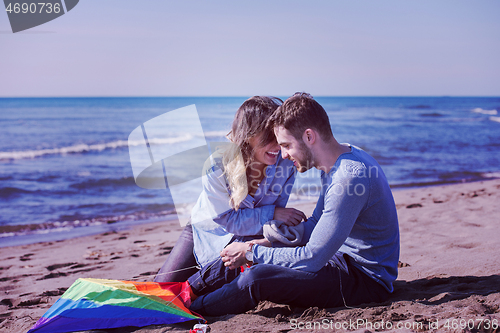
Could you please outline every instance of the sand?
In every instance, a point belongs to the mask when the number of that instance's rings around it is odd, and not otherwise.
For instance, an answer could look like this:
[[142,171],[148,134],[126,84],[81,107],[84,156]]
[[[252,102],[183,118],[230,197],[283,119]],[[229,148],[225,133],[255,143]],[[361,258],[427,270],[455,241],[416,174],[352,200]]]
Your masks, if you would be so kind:
[[[385,331],[500,332],[500,328],[494,329],[500,322],[500,251],[497,244],[500,239],[500,179],[479,182],[393,191],[399,215],[401,238],[401,251],[399,277],[395,284],[395,291],[388,302],[380,304],[368,304],[353,308],[297,308],[264,302],[255,309],[244,314],[207,318],[212,332],[274,332],[347,331],[366,332]],[[55,242],[0,248],[0,332],[26,332],[77,278],[82,277],[152,281],[154,274],[162,265],[182,229],[175,220],[134,226],[131,230],[112,232]],[[106,332],[135,332],[139,333],[188,332],[194,322],[175,325],[156,325],[140,328],[131,327],[112,330]],[[299,207],[308,213],[312,212],[314,203],[306,203]]]

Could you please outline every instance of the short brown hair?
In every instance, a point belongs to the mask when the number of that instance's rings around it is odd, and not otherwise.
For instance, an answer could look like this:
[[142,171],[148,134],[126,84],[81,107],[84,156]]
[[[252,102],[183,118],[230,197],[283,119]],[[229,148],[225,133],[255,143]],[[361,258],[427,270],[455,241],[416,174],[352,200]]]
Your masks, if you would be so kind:
[[328,116],[323,107],[309,94],[302,92],[300,92],[287,99],[282,105],[278,107],[269,120],[273,127],[279,127],[281,126],[288,130],[297,140],[301,139],[305,130],[309,128],[316,130],[324,141],[330,141],[333,136]]

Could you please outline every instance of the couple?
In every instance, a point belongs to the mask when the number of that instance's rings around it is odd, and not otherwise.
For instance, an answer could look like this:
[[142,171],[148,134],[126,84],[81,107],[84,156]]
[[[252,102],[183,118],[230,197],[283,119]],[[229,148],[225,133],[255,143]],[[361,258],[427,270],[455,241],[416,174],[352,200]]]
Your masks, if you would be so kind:
[[[235,145],[223,152],[212,156],[207,166],[207,175],[204,179],[204,190],[191,214],[196,222],[186,227],[155,281],[159,282],[187,280],[192,293],[190,309],[203,315],[214,316],[244,312],[253,308],[262,300],[302,307],[327,307],[348,306],[386,300],[393,289],[392,283],[396,279],[399,254],[399,231],[395,204],[385,176],[377,162],[369,155],[355,146],[338,143],[333,136],[326,111],[310,95],[299,92],[281,104],[279,100],[265,97],[254,97],[246,101],[237,112],[229,138]],[[298,172],[304,172],[313,167],[321,171],[321,194],[312,216],[308,218],[300,211],[285,207],[294,179],[293,163]],[[281,221],[282,227],[300,231],[299,241],[291,246],[262,237],[266,222],[271,220]],[[200,271],[186,270],[197,262],[202,266]],[[254,265],[240,272],[239,266],[249,263]]]

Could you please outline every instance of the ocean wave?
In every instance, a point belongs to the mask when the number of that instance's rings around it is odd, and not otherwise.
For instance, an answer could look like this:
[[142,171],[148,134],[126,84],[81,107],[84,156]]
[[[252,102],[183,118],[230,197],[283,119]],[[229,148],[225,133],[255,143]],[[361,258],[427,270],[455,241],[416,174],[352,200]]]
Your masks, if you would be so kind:
[[228,133],[228,131],[209,131],[204,133],[204,136],[208,138],[214,138],[223,137],[225,138]]
[[495,109],[489,110],[485,110],[481,108],[476,108],[470,111],[481,114],[492,115],[497,115],[498,113],[499,112]]
[[444,115],[440,113],[435,112],[433,113],[423,113],[419,115],[422,117],[440,117],[444,116]]
[[[184,135],[176,137],[164,138],[148,138],[148,141],[150,145],[175,144],[173,143],[185,142],[191,140],[194,136],[190,134],[184,134]],[[126,141],[126,144],[123,146],[135,146],[142,145],[143,141],[142,140],[138,140],[132,141],[128,140],[130,141]]]
[[488,118],[492,121],[499,122],[500,122],[500,117],[492,116]]
[[491,172],[485,173],[482,175],[486,178],[500,178],[500,171],[496,171],[498,172]]
[[122,222],[144,221],[153,220],[164,218],[175,217],[175,210],[171,209],[172,210],[164,210],[156,213],[140,212],[125,215],[101,217],[89,219],[80,219],[69,221],[62,221],[48,222],[37,224],[15,225],[0,225],[0,239],[10,237],[34,234],[45,234],[55,232],[71,230],[76,228],[89,227],[93,227],[103,225],[113,225]]
[[15,187],[2,187],[0,190],[0,199],[7,200],[19,199],[20,197],[23,201],[27,196],[34,196],[48,198],[46,197],[66,196],[75,194],[75,191],[63,190],[47,190],[41,189],[29,190],[21,188]]
[[417,105],[409,106],[406,108],[411,109],[429,109],[433,108],[429,105],[421,104]]
[[2,187],[4,188],[0,188],[0,198],[4,199],[8,199],[13,197],[20,196],[27,193],[31,193],[33,191],[30,191],[14,187]]
[[68,187],[82,190],[92,188],[98,188],[102,189],[104,187],[114,187],[112,188],[136,186],[134,177],[124,177],[122,178],[114,178],[116,179],[111,178],[95,179],[86,180],[82,182],[72,184]]
[[[0,152],[0,160],[30,159],[48,155],[60,155],[80,153],[96,151],[102,151],[108,149],[114,149],[131,146],[137,146],[142,144],[145,142],[141,140],[130,141],[126,140],[117,140],[112,142],[97,144],[78,144],[65,147],[33,150],[6,152]],[[164,138],[154,138],[148,140],[150,145],[174,144],[191,140],[193,136],[189,134],[186,134],[178,137]]]

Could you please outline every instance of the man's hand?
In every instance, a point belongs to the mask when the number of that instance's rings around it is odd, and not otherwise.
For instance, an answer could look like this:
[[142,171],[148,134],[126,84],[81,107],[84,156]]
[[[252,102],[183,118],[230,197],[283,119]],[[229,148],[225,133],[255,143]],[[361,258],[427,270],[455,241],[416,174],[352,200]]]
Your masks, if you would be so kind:
[[284,222],[285,225],[289,226],[293,226],[297,225],[303,220],[307,220],[307,218],[305,214],[301,211],[293,208],[289,208],[275,207],[274,215],[272,219],[277,220]]
[[249,247],[247,243],[237,242],[232,243],[222,250],[220,254],[225,266],[231,269],[235,269],[241,266],[246,264],[248,262],[245,257],[246,252]]

